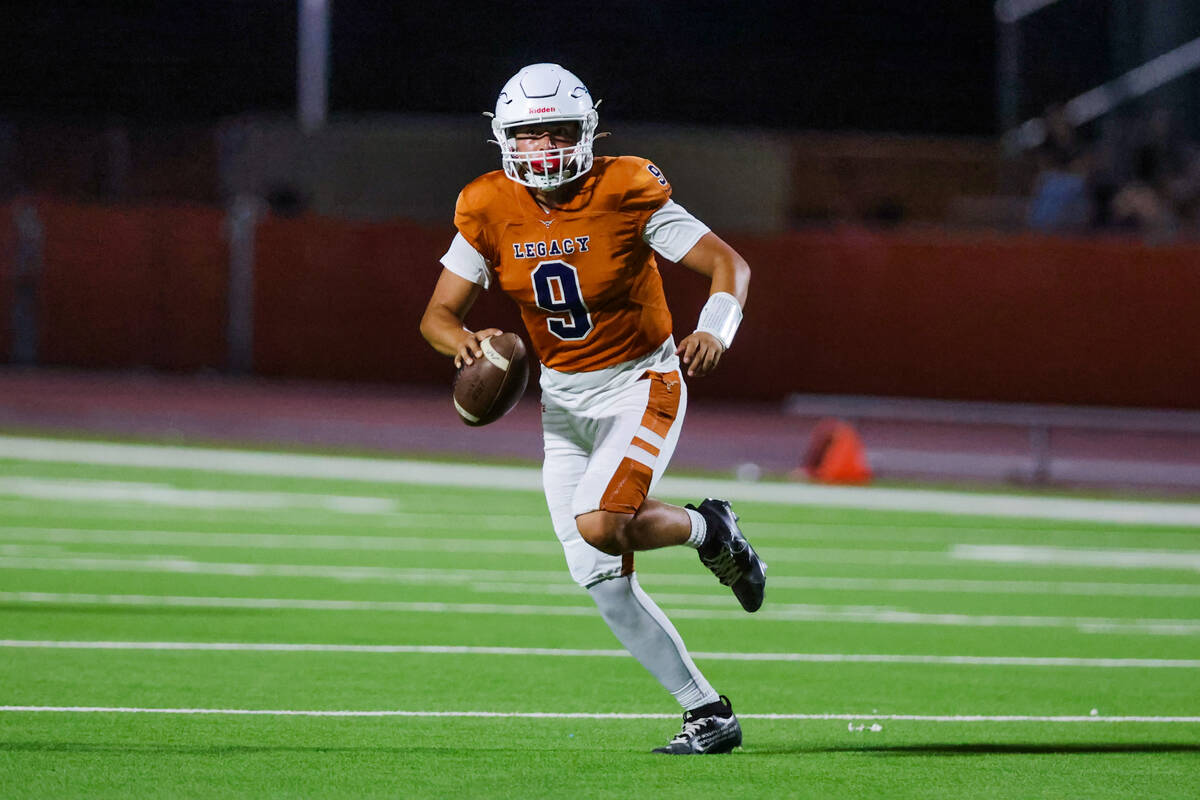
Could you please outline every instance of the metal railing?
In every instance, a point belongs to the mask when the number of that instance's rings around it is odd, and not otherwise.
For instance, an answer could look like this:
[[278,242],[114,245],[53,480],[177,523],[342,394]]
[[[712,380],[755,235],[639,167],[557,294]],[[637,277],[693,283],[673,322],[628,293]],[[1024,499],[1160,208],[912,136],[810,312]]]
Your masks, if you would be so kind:
[[[949,426],[992,426],[1025,430],[1029,455],[1024,478],[1036,484],[1051,483],[1053,455],[1051,445],[1053,432],[1111,433],[1197,438],[1196,462],[1200,462],[1200,411],[1169,409],[1150,409],[948,400],[872,396],[792,394],[784,402],[785,414],[813,418],[835,417],[856,425],[866,422],[927,424]],[[1200,474],[1200,466],[1188,463],[1184,483],[1192,483],[1192,472]],[[1116,459],[1107,459],[1105,469],[1121,469]],[[983,454],[977,457],[994,460],[1013,457]],[[1152,479],[1132,480],[1136,476],[1130,473],[1131,482],[1156,482]],[[942,461],[948,463],[956,458],[943,454]],[[1136,471],[1143,468],[1128,464],[1123,467]]]

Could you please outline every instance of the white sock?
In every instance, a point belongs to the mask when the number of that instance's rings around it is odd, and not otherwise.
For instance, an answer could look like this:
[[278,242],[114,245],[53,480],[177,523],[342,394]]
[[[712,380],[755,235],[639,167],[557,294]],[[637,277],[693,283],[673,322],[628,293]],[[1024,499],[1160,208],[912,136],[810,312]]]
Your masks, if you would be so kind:
[[691,533],[685,544],[691,548],[699,549],[704,542],[707,535],[707,527],[705,519],[698,511],[691,509],[684,509],[689,516],[691,523]]
[[675,628],[658,606],[639,586],[634,575],[602,581],[588,589],[606,623],[625,647],[676,699],[685,710],[719,700],[718,695],[693,662]]

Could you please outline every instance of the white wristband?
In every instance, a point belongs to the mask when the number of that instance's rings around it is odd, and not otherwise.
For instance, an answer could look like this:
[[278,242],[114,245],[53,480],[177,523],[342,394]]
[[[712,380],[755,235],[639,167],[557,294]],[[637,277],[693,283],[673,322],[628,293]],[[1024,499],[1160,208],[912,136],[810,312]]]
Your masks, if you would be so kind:
[[740,304],[733,295],[725,292],[717,292],[710,296],[702,309],[696,331],[709,333],[719,340],[725,348],[729,348],[743,316]]

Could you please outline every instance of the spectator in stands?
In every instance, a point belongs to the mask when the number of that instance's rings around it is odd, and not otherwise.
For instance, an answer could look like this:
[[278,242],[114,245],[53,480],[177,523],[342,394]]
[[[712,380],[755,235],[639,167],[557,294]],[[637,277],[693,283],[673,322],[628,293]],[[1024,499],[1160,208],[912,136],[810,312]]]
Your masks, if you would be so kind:
[[1124,150],[1125,168],[1107,206],[1097,217],[1098,227],[1137,233],[1152,242],[1168,241],[1193,232],[1197,195],[1200,191],[1200,150],[1180,132],[1169,109],[1155,108],[1132,126],[1130,140]]
[[1159,108],[1152,111],[1147,127],[1147,136],[1139,155],[1147,161],[1147,167],[1170,206],[1175,219],[1177,235],[1195,237],[1196,208],[1200,193],[1200,146],[1186,135],[1172,110],[1168,108]]
[[1077,129],[1068,117],[1064,107],[1054,104],[1046,109],[1043,119],[1045,135],[1043,140],[1034,150],[1037,168],[1029,211],[1029,224],[1035,229],[1046,232],[1060,232],[1081,231],[1086,228],[1091,216],[1088,193],[1089,151]]
[[1043,118],[1045,136],[1043,141],[1034,149],[1039,172],[1065,172],[1075,174],[1086,174],[1088,167],[1088,147],[1075,125],[1070,122],[1064,106],[1056,104],[1046,108]]
[[1111,114],[1100,121],[1100,132],[1093,147],[1089,176],[1090,198],[1092,208],[1091,225],[1094,230],[1101,231],[1113,228],[1112,201],[1123,185],[1128,182],[1132,174],[1127,155],[1129,150],[1130,124],[1118,114]]
[[1176,185],[1176,206],[1179,219],[1180,237],[1195,241],[1200,240],[1200,155],[1194,156]]

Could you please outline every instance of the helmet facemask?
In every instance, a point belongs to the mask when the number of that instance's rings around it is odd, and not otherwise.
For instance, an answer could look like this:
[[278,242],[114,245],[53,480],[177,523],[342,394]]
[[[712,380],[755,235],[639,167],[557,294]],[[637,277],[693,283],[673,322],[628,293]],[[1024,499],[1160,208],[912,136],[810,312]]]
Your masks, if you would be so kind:
[[[590,170],[593,162],[593,145],[598,118],[594,109],[585,116],[555,119],[544,118],[506,123],[493,119],[493,131],[501,151],[503,169],[509,178],[523,185],[543,191],[551,191],[582,176]],[[548,128],[564,122],[576,123],[578,130],[578,139],[570,145],[529,151],[519,151],[515,133],[524,126],[544,124]]]
[[[556,64],[541,63],[525,67],[507,82],[499,95],[492,121],[494,140],[501,150],[502,166],[507,177],[522,185],[542,191],[552,191],[586,174],[593,164],[593,145],[599,118],[589,92],[577,76]],[[533,133],[547,132],[565,123],[577,125],[577,140],[563,147],[560,141],[551,140],[551,148],[521,152],[518,148],[516,133],[525,126],[533,126]]]

